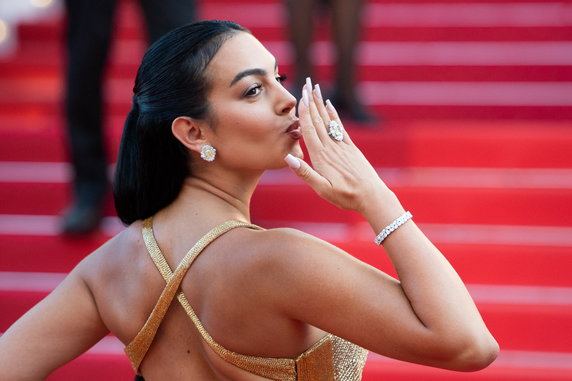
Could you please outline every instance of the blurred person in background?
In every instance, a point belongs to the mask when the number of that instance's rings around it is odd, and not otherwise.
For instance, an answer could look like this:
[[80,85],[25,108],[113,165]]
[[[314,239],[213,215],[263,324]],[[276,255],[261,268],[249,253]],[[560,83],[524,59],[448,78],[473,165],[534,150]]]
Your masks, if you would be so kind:
[[329,11],[331,19],[331,34],[333,38],[335,58],[335,76],[330,98],[337,108],[343,118],[348,118],[356,122],[372,125],[377,119],[372,113],[363,106],[362,102],[355,89],[357,80],[355,61],[356,61],[356,52],[359,42],[364,0],[286,0],[289,20],[288,25],[291,41],[295,55],[294,60],[294,67],[296,82],[295,89],[302,88],[305,78],[313,75],[311,56],[311,46],[313,42],[314,22],[317,13]]
[[[65,0],[65,7],[67,14],[67,59],[65,95],[65,110],[69,147],[73,172],[73,202],[64,213],[64,218],[61,230],[63,234],[85,234],[97,229],[103,215],[103,208],[109,187],[103,121],[104,102],[102,89],[105,70],[113,29],[114,14],[119,0]],[[195,0],[138,0],[145,20],[148,43],[153,42],[170,30],[189,23],[195,20]]]

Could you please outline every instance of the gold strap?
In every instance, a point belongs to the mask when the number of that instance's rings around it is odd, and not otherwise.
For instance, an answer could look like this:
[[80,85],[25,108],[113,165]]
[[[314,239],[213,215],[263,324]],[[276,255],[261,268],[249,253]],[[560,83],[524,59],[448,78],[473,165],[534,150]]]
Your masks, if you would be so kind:
[[[170,267],[161,253],[153,236],[152,227],[152,217],[143,221],[143,237],[151,257],[167,283],[158,301],[146,322],[135,338],[125,349],[125,351],[130,360],[134,370],[138,372],[139,368],[175,295],[177,292],[184,276],[193,262],[202,251],[206,247],[217,238],[228,231],[238,227],[245,227],[261,229],[255,225],[237,221],[228,221],[214,228],[206,234],[190,249],[176,269],[172,274]],[[184,296],[181,291],[179,295]]]
[[[275,358],[266,358],[242,355],[231,351],[218,344],[210,335],[206,330],[182,291],[177,292],[177,299],[207,344],[222,358],[229,363],[257,375],[272,379],[280,379],[285,381],[296,380],[296,367],[295,360],[291,359]],[[151,257],[154,263],[166,282],[168,283],[173,275],[172,271],[165,259],[158,246],[153,234],[152,225],[151,221],[145,220],[143,226],[143,230],[144,240]],[[245,224],[241,226],[262,230],[264,229],[255,225]]]

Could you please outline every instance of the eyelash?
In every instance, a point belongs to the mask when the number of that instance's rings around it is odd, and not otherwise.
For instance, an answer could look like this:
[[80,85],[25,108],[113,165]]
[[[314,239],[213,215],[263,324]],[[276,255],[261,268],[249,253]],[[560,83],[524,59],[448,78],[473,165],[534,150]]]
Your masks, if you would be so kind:
[[[263,88],[261,87],[263,86],[259,84],[250,88],[245,92],[244,96],[247,97],[252,97],[258,95],[256,94],[251,94],[252,91]],[[287,76],[285,75],[279,75],[275,77],[276,81],[282,84],[283,83],[287,80]]]

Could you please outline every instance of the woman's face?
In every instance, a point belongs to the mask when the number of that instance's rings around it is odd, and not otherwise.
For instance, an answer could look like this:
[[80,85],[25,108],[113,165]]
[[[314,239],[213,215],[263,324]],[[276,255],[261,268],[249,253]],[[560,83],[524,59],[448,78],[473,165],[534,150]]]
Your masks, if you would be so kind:
[[289,153],[299,157],[303,155],[299,143],[301,135],[295,113],[296,99],[284,88],[279,74],[276,60],[257,39],[247,33],[239,32],[225,42],[206,68],[207,79],[211,85],[211,90],[208,96],[211,127],[205,133],[208,143],[217,149],[217,163],[235,169],[259,170],[279,168],[285,166],[283,158]]

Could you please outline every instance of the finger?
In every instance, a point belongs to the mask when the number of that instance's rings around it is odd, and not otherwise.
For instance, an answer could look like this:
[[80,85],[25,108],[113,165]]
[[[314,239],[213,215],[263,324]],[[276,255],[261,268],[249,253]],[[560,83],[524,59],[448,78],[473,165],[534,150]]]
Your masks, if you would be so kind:
[[343,132],[343,140],[340,142],[350,143],[354,144],[346,130],[345,128],[344,128],[340,118],[336,110],[329,99],[327,101],[326,99],[326,104],[325,108],[327,112],[329,119],[338,123],[342,126]]
[[329,181],[322,176],[303,160],[288,154],[284,159],[288,165],[296,175],[316,191],[319,195],[323,194],[329,190],[327,189],[331,189],[331,185]]
[[309,106],[311,117],[318,135],[321,141],[325,144],[329,138],[325,126],[327,121],[322,118],[319,112],[314,91],[312,91],[312,86],[311,79],[308,77],[306,80],[306,88],[308,92],[309,96]]
[[324,147],[319,137],[313,124],[312,119],[310,114],[309,103],[309,96],[305,85],[302,90],[302,98],[299,103],[298,110],[300,127],[301,127],[303,139],[311,153],[314,148]]
[[316,107],[320,116],[324,123],[324,128],[326,132],[327,135],[328,133],[328,124],[331,119],[326,109],[324,101],[319,84],[315,84],[313,91],[315,99]]

